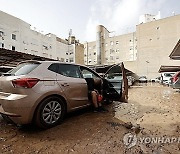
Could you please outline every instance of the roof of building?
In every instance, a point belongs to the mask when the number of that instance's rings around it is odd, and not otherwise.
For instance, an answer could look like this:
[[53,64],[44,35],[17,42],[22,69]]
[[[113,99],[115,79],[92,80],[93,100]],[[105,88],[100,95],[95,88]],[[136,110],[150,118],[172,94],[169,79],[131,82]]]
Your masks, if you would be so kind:
[[169,56],[171,59],[176,60],[180,60],[180,38],[173,50]]
[[53,59],[42,57],[34,55],[29,54],[16,51],[8,50],[9,49],[0,48],[0,66],[11,66],[11,67],[15,66],[20,62],[27,60],[50,60],[52,61]]
[[166,72],[175,72],[180,71],[180,66],[164,66],[162,65],[159,70],[159,73]]

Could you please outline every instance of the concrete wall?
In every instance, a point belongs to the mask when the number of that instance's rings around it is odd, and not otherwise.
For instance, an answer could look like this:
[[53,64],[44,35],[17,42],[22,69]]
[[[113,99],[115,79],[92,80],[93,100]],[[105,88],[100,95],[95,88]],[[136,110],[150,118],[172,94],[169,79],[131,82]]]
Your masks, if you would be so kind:
[[159,76],[158,71],[161,65],[180,65],[179,61],[174,61],[170,60],[169,55],[178,41],[180,37],[180,15],[176,16],[174,16],[167,18],[147,23],[138,25],[136,28],[137,42],[138,55],[136,56],[138,57],[137,62],[137,72],[135,72],[139,75],[145,75],[149,77],[147,78],[153,78]]
[[83,66],[84,62],[84,45],[77,43],[75,45],[75,53],[76,51],[75,58],[75,63],[78,64],[82,64]]

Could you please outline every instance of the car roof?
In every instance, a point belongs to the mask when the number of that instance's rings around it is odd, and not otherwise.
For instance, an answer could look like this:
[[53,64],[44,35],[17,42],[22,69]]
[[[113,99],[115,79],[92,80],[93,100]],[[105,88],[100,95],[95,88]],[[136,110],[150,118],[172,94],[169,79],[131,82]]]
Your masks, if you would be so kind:
[[[56,60],[52,61],[46,61],[32,60],[25,60],[27,61],[23,61],[18,64],[25,63],[29,63],[27,62],[32,63],[40,63],[38,64],[45,63],[55,63],[66,64],[80,66],[87,67],[87,66],[79,64],[71,63],[63,62],[57,61],[59,60],[55,61]],[[89,68],[89,67],[88,66],[88,68]]]

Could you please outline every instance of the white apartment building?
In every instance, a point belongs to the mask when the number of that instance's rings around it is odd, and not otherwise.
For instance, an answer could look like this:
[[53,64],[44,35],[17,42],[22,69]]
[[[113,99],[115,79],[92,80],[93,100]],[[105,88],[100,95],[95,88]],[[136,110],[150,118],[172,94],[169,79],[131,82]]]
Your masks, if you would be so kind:
[[5,48],[11,50],[15,50],[21,52],[44,57],[62,61],[64,62],[79,63],[83,63],[83,62],[75,60],[76,50],[76,46],[80,46],[81,44],[77,41],[76,41],[74,36],[70,36],[68,40],[64,40],[51,33],[47,34],[43,34],[39,32],[34,28],[32,28],[30,24],[25,22],[22,20],[6,13],[0,11],[0,48]]

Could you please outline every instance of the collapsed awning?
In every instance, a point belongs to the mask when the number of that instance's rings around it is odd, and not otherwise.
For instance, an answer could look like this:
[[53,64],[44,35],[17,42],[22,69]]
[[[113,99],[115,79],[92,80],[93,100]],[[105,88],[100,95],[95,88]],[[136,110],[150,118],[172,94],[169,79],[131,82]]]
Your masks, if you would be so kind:
[[0,48],[0,66],[12,66],[10,67],[16,66],[19,62],[27,60],[53,60],[53,59],[42,57],[34,55],[29,54],[16,51],[8,50],[9,49]]
[[180,66],[161,66],[159,70],[159,73],[166,72],[175,72],[180,71]]
[[180,38],[178,42],[169,56],[171,59],[176,60],[180,60]]

